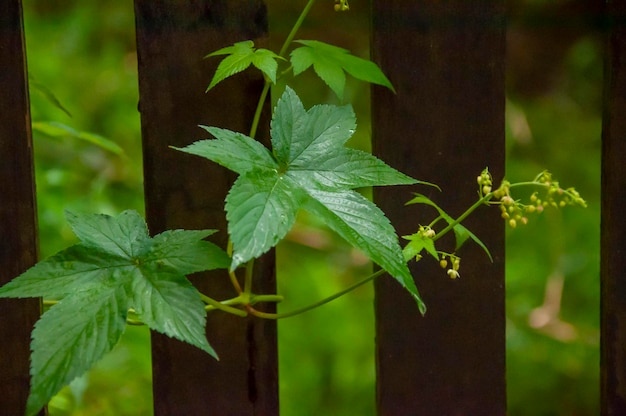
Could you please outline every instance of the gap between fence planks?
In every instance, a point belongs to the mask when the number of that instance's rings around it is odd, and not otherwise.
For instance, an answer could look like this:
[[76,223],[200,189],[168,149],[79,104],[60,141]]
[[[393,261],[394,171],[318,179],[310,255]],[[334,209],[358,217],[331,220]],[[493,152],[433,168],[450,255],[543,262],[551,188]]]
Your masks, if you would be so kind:
[[[211,0],[184,2],[135,0],[142,136],[143,140],[146,216],[152,234],[168,229],[181,228],[193,229],[216,228],[220,230],[217,242],[224,246],[227,240],[223,200],[235,177],[223,168],[203,159],[169,149],[168,145],[183,146],[208,136],[197,124],[221,127],[247,133],[263,83],[262,77],[256,71],[247,71],[221,83],[208,93],[204,93],[220,59],[201,59],[204,55],[238,41],[252,39],[258,47],[267,43],[267,12],[264,2],[255,0]],[[276,323],[272,321],[242,318],[213,311],[208,317],[207,336],[221,358],[219,362],[195,348],[158,334],[152,336],[155,415],[274,415],[278,413],[276,333]],[[203,274],[192,279],[199,289],[219,300],[236,296],[224,272]],[[261,293],[275,293],[274,258],[271,253],[256,262],[255,290]],[[258,138],[268,143],[267,118],[262,120]]]
[[[417,190],[432,198],[453,216],[458,216],[477,199],[476,178],[487,165],[498,183],[504,173],[504,53],[505,35],[503,2],[374,0],[372,57],[385,71],[397,90],[397,95],[378,87],[372,89],[372,129],[375,154],[394,167],[418,179],[436,183],[443,189],[443,194],[427,186]],[[489,248],[494,258],[493,265],[477,246],[469,244],[461,252],[461,277],[453,282],[432,259],[425,259],[412,269],[417,285],[429,309],[425,317],[421,317],[415,304],[391,278],[376,280],[377,402],[379,415],[505,415],[506,409],[505,356],[504,263],[504,226],[497,212],[480,209],[465,223]],[[423,226],[436,216],[431,207],[402,207],[415,187],[375,188],[375,200],[387,214],[401,236],[415,232],[421,219]]]
[[[37,230],[33,162],[27,77],[21,0],[7,0],[0,3],[0,153],[2,160],[0,167],[0,286],[30,268],[37,260]],[[29,389],[30,332],[40,313],[40,301],[36,299],[0,299],[0,386],[2,390],[0,397],[0,414],[24,415]]]

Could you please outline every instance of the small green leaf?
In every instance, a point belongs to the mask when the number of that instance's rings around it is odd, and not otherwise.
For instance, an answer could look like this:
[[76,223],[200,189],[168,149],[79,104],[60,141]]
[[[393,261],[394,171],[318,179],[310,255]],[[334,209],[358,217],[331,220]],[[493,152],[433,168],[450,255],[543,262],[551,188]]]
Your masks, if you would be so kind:
[[403,238],[410,241],[403,250],[404,257],[407,261],[413,257],[415,257],[420,254],[422,250],[426,250],[431,256],[437,260],[440,260],[433,240],[430,238],[425,237],[419,233],[416,233],[408,236],[403,236]]
[[[482,248],[492,262],[493,262],[492,256],[485,244],[473,233],[461,224],[456,224],[453,228],[456,240],[456,245],[455,250],[457,250],[470,238],[478,245]],[[419,194],[415,194],[415,197],[406,203],[405,205],[418,204],[423,204],[428,205],[436,209],[441,217],[449,224],[452,224],[456,221],[434,202],[424,195]]]
[[67,115],[68,117],[72,117],[71,113],[64,107],[60,101],[51,90],[44,85],[35,80],[33,76],[30,73],[28,76],[29,82],[29,86],[33,90],[40,92],[44,97],[47,100]]
[[360,80],[384,86],[395,92],[391,83],[377,65],[371,61],[354,56],[346,50],[323,42],[312,40],[299,40],[295,42],[305,45],[293,50],[290,56],[295,76],[300,74],[311,66],[319,77],[333,90],[338,97],[342,100],[345,83],[345,72]]
[[473,233],[461,224],[456,224],[453,229],[455,233],[457,240],[457,246],[459,247],[466,241],[468,236],[480,247],[482,248],[487,255],[491,262],[493,262],[492,256],[486,245]]
[[269,77],[272,83],[276,84],[276,76],[278,65],[276,60],[280,57],[272,51],[265,49],[257,49],[254,54],[252,58],[252,63],[256,68],[260,70]]
[[119,155],[124,153],[123,149],[116,143],[111,140],[97,134],[77,130],[60,122],[54,122],[36,121],[32,123],[32,129],[50,137],[70,137],[93,144],[103,149]]
[[229,266],[230,257],[216,246],[204,240],[213,230],[188,231],[184,230],[167,231],[151,238],[144,220],[134,211],[126,211],[117,216],[66,213],[68,221],[81,242],[41,262],[0,288],[0,297],[44,297],[60,299],[37,323],[33,332],[31,372],[31,394],[28,400],[28,414],[34,414],[62,387],[87,370],[117,343],[124,329],[128,309],[133,308],[140,319],[153,329],[196,346],[212,355],[217,356],[205,338],[205,310],[199,294],[184,276],[190,273]]
[[205,56],[205,58],[220,55],[229,55],[221,61],[206,92],[223,80],[248,68],[251,64],[260,70],[275,84],[278,64],[275,59],[282,59],[278,55],[271,51],[266,49],[254,49],[254,41],[249,40],[238,42],[231,46],[223,48]]

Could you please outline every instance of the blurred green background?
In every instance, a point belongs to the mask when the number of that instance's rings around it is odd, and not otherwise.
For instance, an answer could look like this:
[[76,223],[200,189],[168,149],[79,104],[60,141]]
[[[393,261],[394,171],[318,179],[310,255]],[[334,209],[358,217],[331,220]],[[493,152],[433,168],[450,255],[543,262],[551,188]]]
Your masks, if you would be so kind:
[[[529,179],[548,167],[564,186],[574,185],[588,201],[589,208],[547,212],[507,235],[507,372],[509,415],[596,415],[599,410],[599,314],[600,130],[602,67],[600,33],[595,21],[583,19],[574,24],[562,24],[563,11],[583,1],[510,1],[511,21],[508,46],[507,143],[507,176],[512,181]],[[54,122],[107,138],[124,150],[121,155],[75,135],[44,134],[43,127],[34,131],[41,252],[43,258],[76,241],[62,216],[65,208],[90,212],[116,213],[131,208],[143,211],[141,158],[133,8],[132,1],[24,0],[24,8],[33,122]],[[373,292],[369,285],[316,311],[279,322],[281,407],[283,415],[374,415]],[[58,394],[50,406],[50,415],[151,415],[149,337],[146,328],[130,327],[119,345],[95,369]],[[366,259],[304,216],[278,251],[280,291],[287,299],[280,309],[288,310],[338,291],[372,268]],[[331,1],[317,3],[300,36],[328,40],[361,56],[368,56],[367,10],[366,1],[352,0],[350,13],[333,13]],[[368,88],[350,80],[345,100],[354,102],[360,126],[351,145],[369,149]],[[296,17],[304,1],[273,1],[269,2],[272,42],[279,42]],[[303,78],[293,84],[307,105],[333,99],[321,83]],[[53,93],[71,114],[71,118],[46,97],[46,89]],[[198,57],[211,52],[198,50]]]

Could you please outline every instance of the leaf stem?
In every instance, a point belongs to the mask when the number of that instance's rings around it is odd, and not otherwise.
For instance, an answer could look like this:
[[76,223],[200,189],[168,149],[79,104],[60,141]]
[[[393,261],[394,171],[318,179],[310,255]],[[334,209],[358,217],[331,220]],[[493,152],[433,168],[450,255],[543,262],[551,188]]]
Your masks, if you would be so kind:
[[286,53],[287,49],[293,40],[297,32],[301,26],[306,16],[309,12],[316,0],[309,0],[291,30],[284,42],[279,52],[279,56],[284,58]]
[[260,318],[271,319],[281,319],[298,315],[319,307],[336,299],[372,280],[386,273],[386,270],[381,269],[349,286],[341,291],[330,296],[305,307],[284,313],[267,313],[259,311],[251,307],[248,308],[250,314]]
[[242,293],[242,289],[237,278],[235,271],[231,271],[229,270],[228,272],[231,283],[239,295],[240,294]]
[[251,295],[252,291],[253,272],[254,270],[254,258],[246,263],[245,277],[244,282],[244,288],[243,293],[249,297]]
[[254,115],[250,131],[249,137],[255,138],[264,104],[271,85],[271,82],[266,78],[265,81]]
[[256,295],[252,294],[250,300],[250,304],[253,305],[257,303],[266,302],[273,302],[278,303],[283,301],[284,297],[280,295]]
[[462,214],[458,217],[446,227],[432,238],[433,242],[437,240],[463,221],[474,211],[480,206],[488,202],[494,196],[494,192],[490,192],[478,200],[471,206]]

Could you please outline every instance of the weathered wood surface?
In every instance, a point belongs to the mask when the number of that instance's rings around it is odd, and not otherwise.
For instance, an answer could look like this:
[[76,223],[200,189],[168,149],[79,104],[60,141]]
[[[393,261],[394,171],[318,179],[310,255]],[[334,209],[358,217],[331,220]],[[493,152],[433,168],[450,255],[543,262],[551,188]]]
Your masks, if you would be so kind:
[[626,82],[626,0],[611,0],[607,4],[611,27],[608,37],[605,67],[605,85],[602,148],[602,185],[601,260],[601,415],[626,415],[626,281],[623,274],[626,269],[626,181]]
[[[426,187],[417,190],[430,196],[453,216],[459,215],[477,199],[476,178],[487,165],[498,182],[504,173],[504,3],[496,0],[485,2],[373,0],[373,55],[397,89],[397,95],[378,87],[373,88],[372,112],[374,152],[389,164],[414,177],[439,184],[444,193]],[[391,278],[381,278],[376,283],[377,398],[379,415],[504,415],[506,411],[504,277],[504,225],[497,210],[477,210],[466,224],[490,249],[494,259],[493,265],[478,247],[471,244],[461,250],[461,278],[452,281],[438,265],[427,257],[411,269],[428,308],[427,316],[421,317],[415,304]],[[431,208],[417,206],[403,207],[414,188],[390,187],[375,190],[375,199],[396,226],[400,236],[412,233],[436,216]]]
[[[0,164],[0,285],[6,283],[33,265],[37,259],[37,230],[30,117],[21,0],[7,0],[0,3],[0,156],[2,160]],[[38,299],[0,299],[0,386],[2,390],[0,397],[0,414],[11,415],[24,415],[29,389],[30,332],[40,313],[40,304]]]
[[[197,139],[208,138],[206,133],[198,128],[199,124],[217,126],[247,133],[263,82],[257,71],[247,71],[222,83],[205,95],[206,90],[220,58],[201,59],[208,53],[241,40],[251,39],[262,46],[267,42],[267,20],[265,3],[258,0],[212,0],[181,2],[146,0],[135,0],[139,68],[140,104],[144,157],[146,216],[152,233],[175,228],[200,229],[206,228],[219,229],[218,242],[225,246],[227,239],[223,200],[235,177],[224,169],[206,160],[169,149],[169,145],[184,146]],[[219,362],[195,348],[157,334],[152,337],[155,415],[270,415],[278,413],[276,334],[275,322],[253,319],[244,319],[219,312],[209,314],[207,336],[221,358]],[[218,299],[226,299],[236,295],[225,273],[208,273],[192,279],[199,289]],[[267,256],[255,263],[257,268],[255,289],[259,292],[275,293],[274,256]],[[268,139],[266,119],[257,136],[261,139]]]

